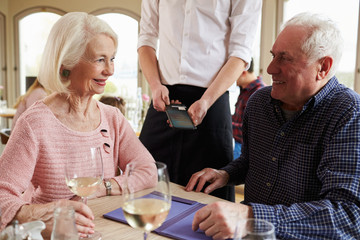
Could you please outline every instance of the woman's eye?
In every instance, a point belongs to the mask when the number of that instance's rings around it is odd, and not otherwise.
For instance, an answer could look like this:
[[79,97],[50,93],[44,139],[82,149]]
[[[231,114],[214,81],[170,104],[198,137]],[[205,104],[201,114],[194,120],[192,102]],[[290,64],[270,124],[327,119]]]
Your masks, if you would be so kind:
[[114,62],[115,58],[116,57],[113,57],[109,60],[112,62]]
[[100,59],[95,60],[98,62],[104,62],[106,60],[104,58],[100,58]]

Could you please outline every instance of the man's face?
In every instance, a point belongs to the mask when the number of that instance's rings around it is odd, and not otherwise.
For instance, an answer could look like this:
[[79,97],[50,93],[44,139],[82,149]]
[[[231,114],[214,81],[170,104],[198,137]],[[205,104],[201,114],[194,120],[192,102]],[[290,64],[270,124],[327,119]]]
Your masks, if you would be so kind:
[[272,75],[272,81],[273,79],[271,96],[275,99],[282,101],[283,107],[288,110],[301,110],[304,104],[321,89],[323,81],[317,81],[317,73],[321,67],[318,61],[310,61],[306,55],[301,51],[301,46],[304,41],[308,31],[306,28],[298,26],[288,26],[281,32],[275,42],[271,51],[273,58],[267,69],[267,72]]

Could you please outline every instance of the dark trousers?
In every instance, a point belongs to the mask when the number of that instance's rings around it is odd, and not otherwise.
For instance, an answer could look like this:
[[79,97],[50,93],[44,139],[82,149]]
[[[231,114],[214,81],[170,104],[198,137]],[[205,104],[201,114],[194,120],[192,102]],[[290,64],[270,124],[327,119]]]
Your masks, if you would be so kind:
[[[165,112],[157,112],[151,103],[144,122],[140,136],[140,140],[156,160],[167,164],[171,182],[186,186],[192,174],[207,167],[218,169],[226,165],[233,160],[232,132],[231,117],[229,102],[229,95],[227,91],[218,99],[208,111],[202,123],[198,126],[196,130],[188,130],[176,129],[169,126],[167,122],[167,116]],[[206,89],[192,86],[182,85],[175,85],[173,86],[167,86],[169,90],[169,95],[171,100],[178,100],[184,104],[189,108],[191,104],[201,98]],[[234,201],[234,186],[226,186],[213,192],[212,195],[232,201]]]

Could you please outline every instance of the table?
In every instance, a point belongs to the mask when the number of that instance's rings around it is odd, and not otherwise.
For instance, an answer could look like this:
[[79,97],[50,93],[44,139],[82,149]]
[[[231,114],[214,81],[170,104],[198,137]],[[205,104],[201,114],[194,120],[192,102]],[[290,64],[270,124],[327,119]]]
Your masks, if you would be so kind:
[[0,117],[9,118],[13,118],[16,112],[16,109],[11,108],[6,108],[4,111],[0,111]]
[[[95,216],[95,230],[101,232],[103,240],[118,240],[116,239],[126,240],[143,239],[143,231],[141,230],[131,228],[129,225],[107,219],[103,217],[103,214],[107,213],[121,207],[123,203],[122,196],[107,196],[102,198],[90,199],[88,202],[89,207],[91,208]],[[172,195],[180,197],[197,201],[206,204],[211,203],[217,201],[226,201],[226,200],[202,193],[190,192],[185,192],[184,187],[170,182],[170,186]],[[154,233],[150,233],[148,237],[149,240],[158,240],[171,239],[166,237],[158,235]]]

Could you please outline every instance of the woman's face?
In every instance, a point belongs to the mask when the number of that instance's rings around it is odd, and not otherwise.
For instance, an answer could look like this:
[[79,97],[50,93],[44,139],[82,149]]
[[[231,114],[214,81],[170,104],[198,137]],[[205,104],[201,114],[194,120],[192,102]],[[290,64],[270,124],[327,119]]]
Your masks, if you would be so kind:
[[114,41],[109,37],[104,34],[99,34],[94,36],[88,44],[84,55],[79,62],[71,71],[69,78],[71,80],[70,89],[80,96],[99,94],[103,93],[106,84],[106,80],[114,73],[114,59],[116,51]]

